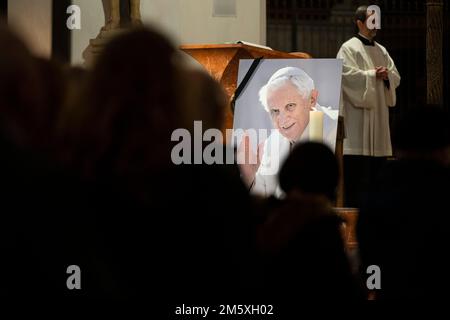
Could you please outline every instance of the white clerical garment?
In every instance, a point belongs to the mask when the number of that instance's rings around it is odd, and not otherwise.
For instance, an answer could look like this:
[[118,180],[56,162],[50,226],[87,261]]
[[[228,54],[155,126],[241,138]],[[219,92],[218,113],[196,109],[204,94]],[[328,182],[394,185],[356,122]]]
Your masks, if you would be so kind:
[[[280,197],[284,194],[279,186],[278,177],[278,172],[291,150],[294,144],[282,135],[279,130],[274,129],[264,143],[264,150],[260,165],[256,173],[254,182],[252,185],[251,192],[258,195],[265,196],[275,195],[276,197]],[[323,127],[324,133],[323,138],[323,142],[333,150],[335,146],[337,129],[338,111],[330,108],[332,107],[324,107],[316,104],[316,110],[324,113]],[[309,123],[300,138],[295,143],[309,140]]]
[[[344,119],[345,132],[346,136],[344,140],[344,154],[349,155],[384,156],[392,156],[392,151],[389,126],[389,112],[388,108],[396,105],[396,89],[400,83],[400,76],[393,61],[384,47],[375,42],[371,45],[365,45],[358,37],[354,37],[342,45],[337,55],[338,59],[343,59],[342,93],[341,95],[340,112]],[[375,69],[378,65],[388,68],[389,83],[377,78]]]

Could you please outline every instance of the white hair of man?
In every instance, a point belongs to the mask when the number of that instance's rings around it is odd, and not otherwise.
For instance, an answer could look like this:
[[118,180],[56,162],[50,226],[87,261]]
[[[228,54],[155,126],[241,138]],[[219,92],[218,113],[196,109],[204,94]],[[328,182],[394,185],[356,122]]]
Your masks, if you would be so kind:
[[259,99],[261,103],[267,112],[270,112],[269,107],[267,103],[267,97],[269,92],[278,88],[284,85],[289,80],[298,90],[298,91],[303,98],[309,98],[314,87],[314,82],[310,76],[306,72],[299,68],[295,67],[286,67],[281,69],[280,69],[273,74],[267,83],[267,84],[262,87],[259,92]]

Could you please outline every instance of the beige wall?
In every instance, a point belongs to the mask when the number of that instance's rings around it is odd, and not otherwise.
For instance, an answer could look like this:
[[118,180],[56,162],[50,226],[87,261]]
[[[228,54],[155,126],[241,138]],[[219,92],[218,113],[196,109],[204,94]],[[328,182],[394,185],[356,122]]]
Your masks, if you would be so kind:
[[8,23],[25,42],[32,51],[37,55],[45,57],[50,57],[51,53],[52,25],[52,0],[8,0]]
[[[265,45],[266,34],[265,7],[266,0],[237,0],[237,17],[212,17],[213,0],[141,0],[141,11],[143,21],[155,26],[172,38],[176,45],[184,43],[220,43],[241,40]],[[95,38],[104,22],[103,8],[101,0],[74,0],[73,3],[79,5],[81,9],[82,30],[72,30],[72,63],[77,64],[83,63],[82,53],[89,43],[89,39]]]
[[[181,24],[181,28],[179,31],[179,37],[185,43],[216,43],[231,42],[241,40],[265,45],[265,1],[259,0],[236,0],[237,12],[237,17],[213,17],[213,0],[180,0]],[[260,19],[263,14],[264,19]]]
[[[242,40],[265,45],[266,31],[265,10],[266,0],[236,0],[237,17],[213,17],[213,0],[141,0],[142,14],[144,22],[155,26],[172,38],[176,45],[187,43],[221,43]],[[49,57],[51,53],[51,44],[52,0],[8,0],[8,19],[10,24],[20,35],[34,52],[40,56]],[[73,3],[81,7],[81,30],[72,30],[72,40],[71,59],[73,63],[79,64],[83,62],[82,53],[88,45],[90,39],[95,38],[104,22],[102,0],[73,0]]]

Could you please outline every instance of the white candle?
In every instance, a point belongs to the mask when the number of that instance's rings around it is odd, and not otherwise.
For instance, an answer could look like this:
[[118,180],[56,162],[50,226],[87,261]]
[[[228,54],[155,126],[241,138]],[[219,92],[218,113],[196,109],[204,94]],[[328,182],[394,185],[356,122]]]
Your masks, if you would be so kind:
[[321,142],[323,142],[323,112],[321,111],[310,111],[309,130],[309,135],[310,141]]

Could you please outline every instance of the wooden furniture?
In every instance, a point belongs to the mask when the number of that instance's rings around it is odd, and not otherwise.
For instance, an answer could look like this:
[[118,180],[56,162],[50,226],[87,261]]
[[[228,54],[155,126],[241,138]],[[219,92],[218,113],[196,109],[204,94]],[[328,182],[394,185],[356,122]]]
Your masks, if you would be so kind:
[[[299,53],[293,54],[242,44],[215,44],[197,45],[181,45],[180,49],[190,55],[202,65],[224,88],[230,101],[236,89],[237,85],[239,61],[241,59],[254,59],[259,57],[263,57],[269,59],[310,58],[311,56],[306,53]],[[233,115],[230,107],[228,109],[223,129],[231,129],[233,126]]]
[[356,234],[356,225],[359,213],[357,208],[341,208],[337,207],[339,208],[334,208],[338,215],[345,221],[342,230],[344,241],[348,250],[352,250],[357,249],[358,244]]

